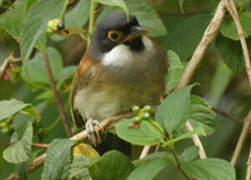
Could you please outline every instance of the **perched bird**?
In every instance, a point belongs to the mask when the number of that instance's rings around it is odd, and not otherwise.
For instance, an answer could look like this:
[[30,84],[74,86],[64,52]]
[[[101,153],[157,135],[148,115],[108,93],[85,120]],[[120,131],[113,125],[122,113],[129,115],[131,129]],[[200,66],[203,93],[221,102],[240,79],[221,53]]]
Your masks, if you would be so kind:
[[103,19],[97,26],[92,38],[90,46],[81,60],[73,82],[70,97],[70,103],[72,118],[78,128],[82,128],[85,124],[91,134],[90,138],[95,144],[95,139],[93,129],[93,125],[100,126],[99,121],[117,114],[128,111],[135,105],[142,106],[147,104],[154,105],[160,103],[160,97],[164,94],[165,88],[165,77],[167,70],[166,51],[162,48],[150,37],[146,35],[148,31],[144,27],[140,26],[135,16],[130,15],[129,20],[123,11],[118,11]]

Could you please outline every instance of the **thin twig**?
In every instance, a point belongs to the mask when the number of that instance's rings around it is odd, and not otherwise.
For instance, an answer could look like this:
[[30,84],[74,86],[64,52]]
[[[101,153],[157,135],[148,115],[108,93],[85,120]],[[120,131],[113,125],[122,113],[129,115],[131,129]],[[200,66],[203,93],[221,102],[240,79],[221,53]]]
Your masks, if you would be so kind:
[[[128,112],[120,115],[115,116],[108,118],[101,122],[105,130],[108,130],[115,127],[113,126],[118,122],[123,119],[132,117],[133,115],[133,113],[132,112]],[[45,162],[46,158],[46,153],[44,153],[44,154],[35,159],[31,164],[28,169],[28,172],[30,172],[34,170],[40,166]],[[87,139],[88,132],[85,130],[83,130],[83,131],[77,134],[70,138],[70,140],[78,141],[79,140],[83,140]],[[20,177],[17,172],[12,174],[5,180],[16,180],[20,179]],[[102,130],[97,127],[95,127],[95,132],[101,132]]]
[[[43,144],[35,143],[31,145],[33,146],[32,147],[43,149],[49,148],[47,147],[50,145],[46,144]],[[0,146],[8,146],[13,144],[14,143],[8,142],[0,142]]]
[[45,63],[45,67],[47,71],[49,77],[50,83],[50,85],[53,91],[57,105],[59,112],[63,122],[64,127],[66,131],[68,137],[71,137],[72,135],[71,127],[67,118],[66,112],[65,112],[63,104],[58,91],[56,88],[56,86],[53,77],[52,71],[50,66],[49,63],[48,55],[44,52],[43,53],[43,59]]
[[141,159],[145,158],[148,154],[150,150],[151,146],[150,145],[146,145],[146,147],[145,145],[140,155],[139,159]]
[[247,116],[244,120],[244,125],[241,132],[240,136],[238,140],[237,145],[235,149],[234,153],[231,160],[231,163],[234,167],[238,161],[240,154],[247,137],[249,130],[250,125],[251,127],[251,110],[250,110]]
[[230,115],[224,111],[214,108],[212,108],[212,110],[221,115],[229,119],[239,123],[243,124],[243,121]]
[[251,178],[251,147],[250,150],[249,155],[247,163],[247,167],[246,180],[250,180]]
[[9,64],[13,62],[14,63],[20,62],[21,60],[21,58],[15,58],[14,56],[14,52],[12,52],[4,61],[0,67],[0,80],[2,76],[7,68],[8,68]]
[[[215,39],[218,32],[220,28],[223,23],[226,13],[224,2],[224,0],[221,0],[218,6],[214,16],[204,33],[204,34],[199,44],[195,50],[193,54],[191,59],[186,67],[186,68],[179,83],[176,88],[176,90],[182,88],[188,84],[191,80],[194,73],[207,51],[207,50]],[[194,144],[198,146],[200,150],[199,149],[200,158],[205,158],[207,157],[203,146],[197,134],[196,134],[192,137]],[[185,126],[188,131],[194,130],[190,122],[186,122]]]
[[[192,137],[193,141],[195,145],[199,147],[199,154],[201,159],[203,159],[207,158],[207,156],[202,143],[200,140],[198,135],[197,134],[193,136]],[[185,125],[185,126],[187,130],[188,131],[190,132],[194,130],[193,126],[187,121]]]
[[245,38],[242,26],[239,18],[238,13],[236,9],[235,2],[232,0],[226,0],[226,1],[225,5],[227,10],[228,10],[234,21],[238,32],[242,48],[244,58],[245,62],[246,72],[248,76],[249,86],[250,88],[251,86],[251,72],[250,59],[249,52]]

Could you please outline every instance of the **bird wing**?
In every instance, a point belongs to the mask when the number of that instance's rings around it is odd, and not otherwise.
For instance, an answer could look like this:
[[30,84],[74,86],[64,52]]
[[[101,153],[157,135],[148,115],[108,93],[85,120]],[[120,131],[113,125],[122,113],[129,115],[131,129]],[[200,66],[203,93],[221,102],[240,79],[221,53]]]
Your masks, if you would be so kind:
[[87,87],[90,82],[93,79],[94,75],[90,75],[90,73],[88,73],[91,67],[93,67],[93,65],[96,65],[98,61],[95,60],[88,55],[88,53],[85,53],[85,54],[81,60],[77,71],[73,79],[71,86],[70,97],[69,101],[70,107],[71,116],[74,123],[78,128],[82,128],[84,126],[85,122],[84,123],[85,117],[82,117],[78,111],[79,110],[74,109],[74,98],[79,89]]

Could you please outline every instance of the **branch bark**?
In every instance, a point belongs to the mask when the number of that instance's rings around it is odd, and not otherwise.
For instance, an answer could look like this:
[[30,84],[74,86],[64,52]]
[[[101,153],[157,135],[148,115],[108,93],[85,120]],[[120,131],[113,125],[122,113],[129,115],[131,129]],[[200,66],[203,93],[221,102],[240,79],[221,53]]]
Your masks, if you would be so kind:
[[246,180],[250,180],[251,178],[251,147],[250,150],[247,164],[248,168],[247,166]]
[[245,63],[246,72],[248,76],[249,86],[251,89],[251,75],[250,58],[249,53],[246,41],[244,35],[243,29],[239,18],[238,13],[236,9],[235,2],[232,0],[224,0],[226,1],[225,6],[228,11],[232,17],[234,21],[239,35],[244,57]]
[[65,112],[63,104],[58,91],[56,88],[55,82],[54,81],[52,71],[49,62],[48,56],[44,51],[43,53],[43,59],[45,63],[45,67],[47,71],[49,77],[50,83],[50,85],[53,91],[55,98],[58,109],[63,122],[64,127],[66,131],[68,137],[71,137],[72,135],[71,127],[67,118],[66,112]]
[[234,167],[238,161],[240,154],[247,137],[249,130],[250,125],[251,127],[251,110],[250,110],[247,116],[244,120],[244,125],[239,138],[233,155],[231,161],[231,163]]

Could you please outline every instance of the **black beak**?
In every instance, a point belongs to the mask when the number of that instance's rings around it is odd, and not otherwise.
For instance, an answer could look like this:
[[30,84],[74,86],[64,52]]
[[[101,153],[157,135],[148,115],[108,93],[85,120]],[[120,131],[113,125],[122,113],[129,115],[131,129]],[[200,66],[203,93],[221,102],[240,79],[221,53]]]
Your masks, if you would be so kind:
[[127,35],[125,39],[124,38],[123,43],[125,42],[133,39],[146,34],[148,33],[148,30],[143,27],[139,26],[135,26],[131,27],[129,35]]

